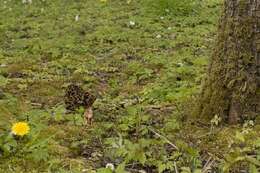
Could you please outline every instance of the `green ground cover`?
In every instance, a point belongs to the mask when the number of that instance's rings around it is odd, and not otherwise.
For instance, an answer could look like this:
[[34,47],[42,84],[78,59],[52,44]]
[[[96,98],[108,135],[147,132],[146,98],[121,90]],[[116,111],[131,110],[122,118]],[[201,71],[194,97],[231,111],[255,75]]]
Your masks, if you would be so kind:
[[[12,0],[1,1],[0,6],[0,160],[0,172],[47,172],[74,173],[87,172],[109,173],[113,171],[105,168],[108,163],[115,165],[116,173],[147,171],[147,173],[160,172],[176,172],[176,167],[181,173],[202,172],[209,169],[221,172],[248,170],[255,173],[260,165],[260,141],[259,126],[250,121],[241,126],[229,127],[220,123],[218,117],[208,123],[193,120],[191,113],[196,104],[195,98],[199,92],[203,77],[206,73],[208,61],[211,55],[217,28],[217,22],[221,12],[222,0],[189,1],[157,1],[153,0],[133,1],[116,0],[104,2],[93,0],[35,0],[30,4]],[[94,125],[85,127],[81,109],[74,114],[66,114],[63,101],[64,89],[71,83],[78,83],[95,94],[98,98],[94,105]],[[30,126],[30,133],[23,137],[14,137],[9,133],[13,123],[26,120]]]

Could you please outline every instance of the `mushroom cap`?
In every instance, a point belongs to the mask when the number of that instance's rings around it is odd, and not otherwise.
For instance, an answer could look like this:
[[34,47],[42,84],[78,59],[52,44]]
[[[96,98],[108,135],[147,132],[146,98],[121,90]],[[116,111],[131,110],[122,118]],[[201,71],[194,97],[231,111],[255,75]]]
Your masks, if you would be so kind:
[[87,108],[91,107],[95,101],[96,99],[96,97],[92,94],[89,92],[85,92],[83,98],[83,104],[82,105]]
[[66,107],[67,110],[75,111],[75,109],[79,108],[82,104],[83,97],[84,91],[81,87],[75,84],[73,84],[69,85],[66,89],[64,99],[64,100]]
[[65,96],[64,101],[65,101],[66,109],[69,110],[74,111],[81,106],[87,108],[91,107],[96,99],[96,97],[90,92],[88,92],[84,91],[82,87],[75,84],[70,84],[67,88],[65,92]]

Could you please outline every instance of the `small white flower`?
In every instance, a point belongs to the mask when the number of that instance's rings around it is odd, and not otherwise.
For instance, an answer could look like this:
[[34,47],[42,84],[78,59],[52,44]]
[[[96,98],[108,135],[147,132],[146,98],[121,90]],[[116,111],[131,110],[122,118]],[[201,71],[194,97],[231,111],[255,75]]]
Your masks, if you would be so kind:
[[144,170],[140,170],[137,172],[142,173],[148,173]]
[[242,132],[242,134],[247,134],[252,130],[250,129],[243,129]]
[[115,169],[115,168],[113,164],[111,163],[107,163],[106,166],[106,168],[108,168],[112,170],[113,172]]
[[165,9],[165,12],[169,13],[171,11],[169,9]]
[[23,5],[24,4],[27,3],[32,4],[32,0],[22,0]]
[[4,64],[1,64],[0,67],[6,67],[8,65]]
[[180,67],[183,67],[184,65],[184,64],[180,62],[176,64]]
[[250,126],[254,126],[254,121],[252,120],[250,120],[249,123]]
[[166,28],[169,30],[170,30],[173,28],[171,27]]
[[156,37],[158,39],[160,39],[162,37],[159,33]]
[[75,18],[76,23],[79,19],[79,15],[76,15]]
[[134,21],[130,21],[129,24],[131,26],[135,26],[135,22]]
[[162,20],[165,18],[163,16],[159,18]]

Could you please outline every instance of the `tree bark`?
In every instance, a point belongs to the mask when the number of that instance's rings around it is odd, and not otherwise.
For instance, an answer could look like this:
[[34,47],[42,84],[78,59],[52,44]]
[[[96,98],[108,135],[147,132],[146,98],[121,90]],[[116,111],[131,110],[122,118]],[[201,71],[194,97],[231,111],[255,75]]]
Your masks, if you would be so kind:
[[221,116],[223,120],[232,124],[236,124],[246,119],[256,118],[260,113],[260,0],[225,0],[223,14],[220,21],[215,49],[210,62],[208,74],[204,83],[200,99],[200,103],[196,113],[202,118],[211,119],[216,115]]

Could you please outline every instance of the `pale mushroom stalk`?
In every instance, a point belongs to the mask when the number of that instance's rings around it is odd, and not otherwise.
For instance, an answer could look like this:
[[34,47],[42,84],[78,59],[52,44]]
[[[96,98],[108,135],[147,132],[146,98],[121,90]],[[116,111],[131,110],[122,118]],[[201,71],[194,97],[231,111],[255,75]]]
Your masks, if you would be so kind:
[[84,115],[86,122],[86,124],[92,125],[93,119],[93,112],[92,107],[87,107],[85,110]]

